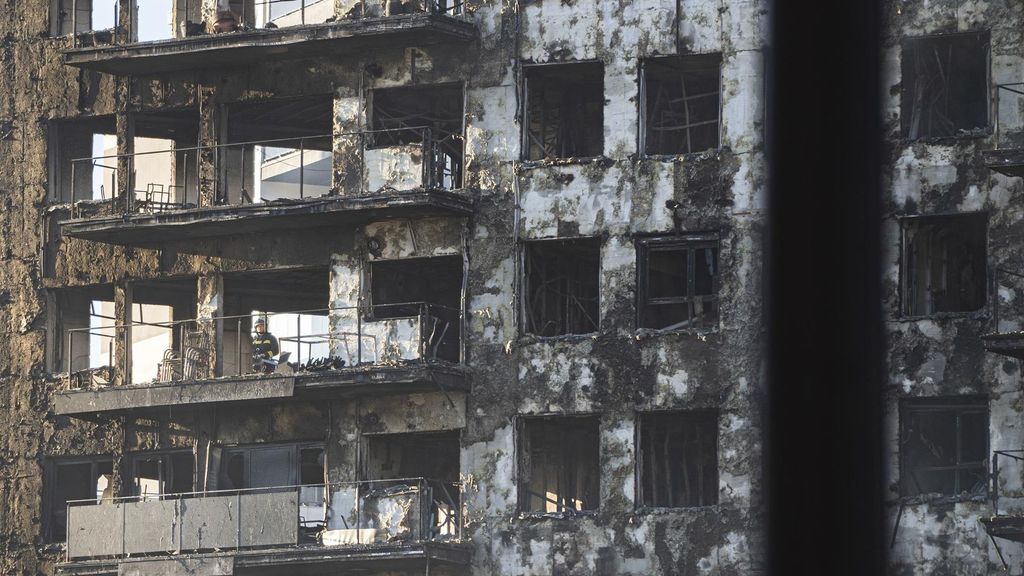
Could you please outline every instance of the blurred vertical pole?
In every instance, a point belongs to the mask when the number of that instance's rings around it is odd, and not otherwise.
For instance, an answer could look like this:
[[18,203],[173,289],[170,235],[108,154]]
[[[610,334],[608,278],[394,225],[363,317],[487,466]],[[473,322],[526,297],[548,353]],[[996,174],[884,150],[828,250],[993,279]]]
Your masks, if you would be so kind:
[[768,366],[766,441],[767,536],[769,573],[775,576],[803,574],[871,576],[885,574],[882,386],[885,372],[881,305],[880,222],[881,218],[880,43],[881,12],[879,0],[829,3],[830,18],[823,18],[821,2],[790,0],[769,2],[771,29],[767,62],[767,151],[769,166],[768,224],[766,237]]

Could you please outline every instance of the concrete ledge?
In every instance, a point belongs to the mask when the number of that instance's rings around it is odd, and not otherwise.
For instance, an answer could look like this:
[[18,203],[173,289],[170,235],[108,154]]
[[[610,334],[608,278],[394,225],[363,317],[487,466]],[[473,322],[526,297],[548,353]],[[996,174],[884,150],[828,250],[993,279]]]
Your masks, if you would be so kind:
[[998,149],[996,150],[986,150],[982,151],[982,156],[986,167],[992,170],[1008,176],[1024,176],[1024,149]]
[[999,354],[1015,358],[1024,359],[1024,332],[1014,332],[1012,333],[991,334],[980,336],[984,347],[987,352]]
[[465,192],[419,191],[359,197],[333,196],[300,201],[273,202],[235,206],[222,206],[147,214],[74,219],[61,222],[62,235],[106,243],[143,246],[157,245],[167,241],[224,236],[287,229],[306,229],[318,227],[354,225],[393,218],[435,216],[463,216],[472,213],[472,200]]
[[468,42],[477,36],[476,24],[464,18],[420,13],[338,21],[330,23],[198,36],[179,39],[73,49],[64,52],[64,64],[119,75],[143,75],[193,69],[251,65],[269,59],[334,56],[339,54],[370,50],[383,46],[424,45],[446,42]]
[[103,412],[118,412],[132,409],[153,407],[212,403],[245,400],[256,400],[293,396],[295,381],[293,377],[254,376],[235,379],[161,383],[106,387],[94,389],[55,392],[55,413],[59,415],[92,414]]

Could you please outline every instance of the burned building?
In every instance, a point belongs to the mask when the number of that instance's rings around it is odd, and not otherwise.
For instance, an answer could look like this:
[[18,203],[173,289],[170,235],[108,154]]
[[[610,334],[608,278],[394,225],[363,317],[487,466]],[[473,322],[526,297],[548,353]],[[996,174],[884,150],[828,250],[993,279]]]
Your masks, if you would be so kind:
[[[21,575],[292,574],[752,574],[762,570],[761,343],[765,5],[752,0],[574,0],[24,0],[0,12],[0,200],[0,573]],[[975,306],[985,292],[972,278],[951,278],[949,296],[914,301],[921,313]],[[913,246],[932,255],[959,221],[920,220]],[[974,258],[986,220],[974,218],[965,227],[960,258]],[[915,130],[931,134],[943,127],[932,104]]]
[[1024,201],[1024,44],[1018,34],[1024,13],[1018,5],[959,2],[887,2],[883,35],[883,125],[886,137],[883,191],[884,305],[887,330],[886,443],[886,541],[892,574],[1020,574],[1024,567],[1023,477],[1024,473],[1020,358],[1024,358],[1021,297],[1024,293],[1024,264],[1020,234]]

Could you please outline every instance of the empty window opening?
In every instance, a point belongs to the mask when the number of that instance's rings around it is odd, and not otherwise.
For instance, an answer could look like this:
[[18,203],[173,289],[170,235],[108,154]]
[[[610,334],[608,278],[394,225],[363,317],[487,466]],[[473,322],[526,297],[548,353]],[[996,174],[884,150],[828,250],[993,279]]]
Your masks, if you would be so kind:
[[113,198],[116,190],[117,158],[101,158],[108,153],[116,154],[115,121],[113,115],[80,119],[58,121],[51,124],[48,136],[49,162],[49,196],[52,202],[67,203],[82,200],[100,200]]
[[987,213],[971,213],[958,215],[907,218],[902,221],[903,241],[903,291],[904,313],[913,316],[944,312],[966,312],[982,308],[986,301],[987,271],[986,257]]
[[589,63],[525,66],[526,91],[524,151],[528,160],[600,156],[603,152],[603,136],[604,132],[603,113],[604,106],[603,85],[604,74],[602,63]]
[[[329,270],[325,267],[313,267],[229,274],[224,275],[225,315],[223,322],[223,373],[227,375],[266,371],[268,364],[261,359],[307,364],[312,360],[327,358],[330,354],[331,331],[329,317]],[[265,323],[265,332],[261,335],[257,330],[257,322],[262,319]],[[277,341],[277,353],[267,355],[268,351],[272,352],[272,341]]]
[[48,490],[49,516],[47,535],[50,542],[62,541],[66,538],[67,524],[67,506],[69,501],[88,500],[98,503],[113,498],[112,487],[113,461],[108,455],[91,457],[60,458],[51,461],[48,468],[50,483]]
[[299,98],[235,103],[226,107],[226,145],[221,151],[219,201],[228,204],[245,204],[278,200],[320,197],[330,193],[332,173],[333,96],[327,94]]
[[195,457],[190,449],[158,453],[140,453],[131,455],[129,460],[130,480],[128,484],[132,490],[132,495],[147,499],[156,499],[163,495],[187,493],[194,490]]
[[[463,88],[461,84],[447,84],[435,86],[424,86],[378,89],[371,91],[371,122],[374,132],[366,167],[370,172],[369,188],[374,191],[386,183],[385,166],[394,163],[396,159],[406,160],[400,164],[409,166],[407,179],[426,188],[454,189],[461,187],[463,148]],[[401,187],[403,183],[397,183],[394,187]]]
[[[155,113],[139,113],[134,115],[133,155],[130,166],[132,181],[134,209],[139,212],[155,213],[198,206],[199,168],[197,151],[199,120],[198,112],[195,108]],[[117,149],[107,151],[107,155],[115,154]]]
[[654,329],[708,329],[717,326],[719,312],[718,297],[719,271],[717,238],[705,234],[641,239],[638,246],[638,299],[639,327]]
[[[187,347],[193,344],[197,328],[191,320],[195,317],[197,302],[196,278],[191,277],[139,282],[133,284],[130,318],[131,324],[130,340],[131,376],[130,382],[137,383],[178,380],[182,378],[183,356],[188,355],[190,360],[195,361],[196,350],[182,351],[182,341]],[[207,363],[210,350],[204,350],[204,357],[199,363]],[[189,365],[188,376],[195,377],[195,367]]]
[[719,147],[720,96],[721,81],[720,76],[721,55],[715,54],[678,57],[653,58],[643,61],[643,76],[644,100],[643,126],[645,131],[644,152],[650,155],[671,155],[698,152]]
[[[376,320],[409,318],[422,322],[419,326],[426,359],[440,359],[455,362],[459,360],[459,345],[461,329],[461,304],[464,262],[461,255],[382,261],[374,261],[369,264],[369,281],[372,318]],[[420,343],[410,343],[415,347]]]
[[524,247],[525,291],[524,312],[527,332],[539,336],[553,336],[591,333],[599,330],[600,238],[586,238],[569,240],[548,240],[527,242]]
[[988,478],[987,465],[989,449],[989,417],[987,399],[978,397],[903,399],[900,404],[900,459],[902,495],[907,496],[935,493],[946,495],[955,495],[963,493],[986,494]]
[[440,432],[367,435],[363,436],[366,445],[363,477],[367,480],[383,481],[400,479],[411,485],[417,479],[423,479],[430,492],[431,503],[432,529],[436,534],[456,535],[458,525],[460,436],[458,431]]
[[902,47],[902,77],[901,111],[903,135],[910,138],[953,136],[961,132],[987,127],[989,114],[989,31],[906,39]]
[[178,19],[178,11],[183,10],[183,6],[175,10],[176,1],[181,4],[181,0],[138,0],[135,6],[137,27],[137,41],[144,42],[176,38],[175,25]]
[[538,513],[553,513],[572,512],[597,509],[600,492],[599,417],[522,418],[520,432],[521,441],[519,491],[520,509],[525,512]]
[[109,285],[62,289],[54,293],[55,319],[54,334],[59,336],[51,341],[53,362],[50,369],[57,371],[69,370],[73,374],[84,371],[91,373],[82,375],[83,380],[80,385],[109,383],[112,377],[110,370],[114,363],[114,343],[116,336],[113,297],[113,287]]
[[675,411],[640,414],[638,420],[638,464],[640,475],[640,501],[644,507],[692,507],[713,505],[718,503],[717,411]]
[[109,30],[114,28],[116,24],[118,3],[114,0],[51,0],[51,35],[60,36],[91,31]]

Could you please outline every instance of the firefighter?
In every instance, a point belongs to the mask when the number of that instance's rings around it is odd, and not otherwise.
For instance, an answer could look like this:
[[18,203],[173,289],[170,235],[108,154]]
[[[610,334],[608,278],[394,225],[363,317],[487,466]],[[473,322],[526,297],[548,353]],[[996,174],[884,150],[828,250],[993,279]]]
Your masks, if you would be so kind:
[[260,318],[255,321],[255,335],[252,342],[253,362],[253,366],[256,371],[265,371],[269,366],[262,361],[271,359],[278,354],[280,350],[277,338],[266,330],[266,319]]

